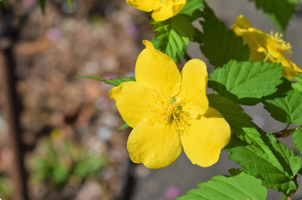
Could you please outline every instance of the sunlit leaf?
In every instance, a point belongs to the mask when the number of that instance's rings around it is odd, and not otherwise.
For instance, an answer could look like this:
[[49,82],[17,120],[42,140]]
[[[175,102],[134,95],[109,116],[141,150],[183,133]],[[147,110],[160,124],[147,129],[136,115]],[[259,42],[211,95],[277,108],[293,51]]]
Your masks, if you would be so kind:
[[267,189],[261,185],[261,181],[253,176],[247,174],[242,172],[237,175],[231,177],[223,176],[222,175],[218,176],[212,177],[210,181],[198,184],[198,189],[194,189],[187,191],[187,195],[175,199],[177,200],[212,200],[216,199],[227,200],[241,200],[246,199],[265,200],[267,195]]
[[292,86],[294,89],[300,91],[302,94],[302,74],[300,74],[296,77],[292,77],[296,80],[296,83],[293,83]]
[[283,65],[275,63],[252,62],[244,62],[230,61],[225,65],[221,68],[216,68],[210,75],[208,83],[209,87],[221,95],[227,97],[231,99],[236,103],[248,105],[259,102],[262,97],[272,94],[277,91],[277,86],[282,83],[283,71]]
[[[242,142],[235,141],[235,144],[231,144],[226,147],[227,151],[232,152],[228,158],[235,161],[242,166],[242,170],[246,173],[259,177],[262,181],[264,186],[278,191],[286,194],[290,194],[298,188],[295,183],[292,179],[297,173],[301,166],[302,162],[300,157],[295,155],[292,150],[288,149],[288,147],[277,141],[275,137],[267,134],[263,132],[259,133],[255,129],[249,128],[245,129],[246,134],[255,137],[258,135],[257,140],[253,140],[250,145]],[[231,143],[236,139],[233,137],[230,143]]]
[[297,129],[296,129],[293,135],[292,134],[293,140],[293,144],[295,144],[295,148],[300,152],[301,155],[302,153],[302,127],[301,127]]
[[156,32],[156,35],[152,42],[154,44],[155,48],[161,51],[172,58],[176,62],[181,62],[186,52],[189,43],[189,39],[193,40],[197,30],[193,27],[192,22],[201,16],[200,8],[203,7],[203,1],[199,0],[187,0],[187,2],[183,9],[175,16],[167,20],[163,21],[157,22],[152,19],[149,23],[153,25],[153,31]]
[[175,62],[181,62],[186,51],[189,43],[189,38],[193,38],[195,30],[190,21],[188,16],[184,15],[177,15],[170,19],[161,22],[157,22],[152,19],[150,23],[154,26],[153,31],[157,33],[154,39],[158,41],[158,49],[164,53],[172,58]]
[[298,125],[302,125],[302,114],[301,116],[302,110],[302,94],[301,92],[297,90],[292,89],[287,92],[285,97],[280,97],[269,99],[265,99],[263,100],[264,108],[270,113],[273,118],[279,121],[286,123],[292,123]]

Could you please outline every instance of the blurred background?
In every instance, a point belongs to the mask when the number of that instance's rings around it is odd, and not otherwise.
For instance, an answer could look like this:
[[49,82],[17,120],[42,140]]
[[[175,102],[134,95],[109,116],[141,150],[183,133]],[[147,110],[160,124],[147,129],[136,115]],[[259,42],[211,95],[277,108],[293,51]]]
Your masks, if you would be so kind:
[[[202,168],[191,164],[184,153],[169,167],[158,170],[151,170],[131,162],[126,149],[126,142],[131,129],[117,130],[123,123],[119,115],[114,102],[108,96],[111,86],[92,80],[74,77],[78,75],[96,76],[108,79],[128,76],[133,77],[136,59],[143,47],[141,41],[145,39],[150,40],[155,37],[147,15],[126,4],[125,0],[72,0],[74,9],[70,8],[66,0],[47,0],[45,14],[42,13],[37,0],[8,0],[9,10],[0,7],[0,168],[0,199],[5,200],[147,200],[168,200],[185,194],[187,190],[195,188],[198,183],[209,180],[213,175],[228,174],[228,169],[238,167],[234,162],[227,159],[228,153],[223,151],[218,163],[208,168]],[[237,15],[242,14],[251,21],[253,27],[260,29],[264,32],[278,31],[269,19],[250,2],[239,0],[212,0],[208,2],[218,16],[229,27],[234,23]],[[298,66],[302,67],[302,8],[300,3],[294,16],[287,29],[285,40],[293,45],[293,60]],[[253,117],[255,123],[269,133],[284,129],[286,125],[274,121],[261,105],[243,108]],[[200,52],[198,44],[190,43],[188,53],[191,57],[206,60],[210,73],[213,69]],[[269,191],[268,199],[280,199],[284,196],[274,191]],[[281,141],[293,148],[290,138]],[[298,191],[293,199],[301,199],[302,193]]]

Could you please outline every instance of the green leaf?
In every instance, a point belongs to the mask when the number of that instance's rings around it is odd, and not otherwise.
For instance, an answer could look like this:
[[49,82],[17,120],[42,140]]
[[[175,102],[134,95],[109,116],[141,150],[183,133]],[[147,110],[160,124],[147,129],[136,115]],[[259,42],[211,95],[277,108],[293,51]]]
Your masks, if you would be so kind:
[[198,184],[198,189],[194,189],[187,191],[187,195],[181,197],[175,199],[177,200],[191,200],[195,199],[202,200],[212,200],[216,199],[227,200],[239,200],[246,199],[265,200],[267,195],[267,189],[261,185],[261,181],[253,176],[248,175],[243,172],[235,176],[230,177],[222,176],[223,175],[213,177],[211,181],[206,182]]
[[71,9],[74,9],[73,5],[71,1],[72,0],[67,0],[68,3]]
[[294,134],[292,135],[293,139],[293,144],[295,144],[295,148],[300,152],[301,155],[302,153],[302,127],[299,127],[299,128],[295,130]]
[[180,12],[175,16],[165,21],[157,22],[151,19],[150,24],[154,25],[153,31],[157,33],[152,43],[155,44],[155,48],[161,51],[172,58],[176,62],[181,62],[187,49],[189,43],[189,39],[193,39],[195,35],[196,31],[192,24],[193,21],[200,17],[201,14],[200,9],[203,5],[203,1],[199,0],[187,0],[186,4]]
[[5,9],[6,11],[8,9],[8,5],[6,1],[7,0],[2,0],[0,1],[2,5]]
[[259,134],[255,129],[249,128],[244,128],[246,134],[250,136],[254,135],[255,138],[258,134],[257,140],[253,140],[251,144],[246,144],[242,142],[240,145],[236,144],[227,145],[226,151],[232,152],[228,158],[235,161],[242,166],[242,171],[252,175],[257,176],[262,179],[263,185],[267,187],[272,189],[277,190],[286,194],[290,194],[297,189],[295,182],[291,180],[296,174],[300,168],[302,163],[301,158],[295,155],[292,150],[288,149],[289,148],[276,140],[276,138],[261,131]]
[[190,17],[191,21],[193,21],[200,17],[201,15],[201,13],[200,8],[204,7],[204,4],[202,0],[187,0],[187,2],[186,4],[178,14],[179,15],[186,15]]
[[225,97],[217,95],[212,94],[207,96],[209,100],[209,106],[218,110],[223,116],[229,124],[231,128],[232,132],[233,132],[242,140],[244,140],[251,143],[251,139],[248,138],[243,130],[244,127],[255,127],[251,120],[250,116],[249,116],[243,111],[242,107],[235,103],[231,100]]
[[211,74],[208,82],[208,86],[221,95],[229,98],[235,102],[241,104],[249,105],[254,104],[259,102],[262,97],[272,94],[277,91],[276,86],[282,83],[283,71],[283,65],[275,63],[252,62],[244,62],[230,61],[225,65],[221,68],[216,68]]
[[136,81],[135,78],[130,77],[126,77],[117,79],[113,79],[105,80],[106,79],[90,76],[81,76],[79,75],[74,77],[81,78],[85,78],[94,80],[101,81],[107,84],[113,85],[114,86],[118,86],[122,83],[125,82]]
[[278,97],[270,99],[265,99],[263,100],[264,108],[270,113],[273,118],[279,121],[286,123],[292,123],[298,125],[302,125],[302,93],[299,91],[292,89],[287,92],[285,97]]
[[203,33],[198,35],[196,41],[202,41],[200,48],[203,53],[209,60],[212,65],[216,67],[220,67],[227,63],[230,60],[246,61],[249,60],[249,50],[248,46],[244,45],[241,37],[237,37],[233,31],[228,29],[223,22],[219,20],[209,6],[205,4],[205,6],[202,15],[205,21],[200,21],[201,26],[202,24]]
[[195,30],[191,22],[189,17],[185,15],[176,15],[176,16],[167,20],[163,21],[157,22],[151,19],[150,23],[154,26],[152,31],[156,32],[155,40],[159,41],[158,49],[164,53],[169,56],[176,62],[181,62],[186,51],[187,47],[189,43],[189,38],[193,38],[194,34],[195,34]]
[[159,41],[154,38],[151,40],[151,42],[153,45],[155,49],[160,50],[159,47],[160,41]]
[[46,0],[39,0],[40,7],[43,14],[45,14],[45,12]]
[[131,127],[126,123],[124,124],[117,129],[120,130],[121,130]]
[[302,74],[300,74],[296,77],[292,77],[297,81],[296,83],[292,83],[292,86],[294,89],[299,91],[302,92]]
[[258,9],[262,9],[265,14],[268,15],[271,20],[277,27],[279,29],[283,32],[285,32],[285,30],[295,10],[295,6],[298,4],[297,0],[248,0],[255,2],[256,6]]

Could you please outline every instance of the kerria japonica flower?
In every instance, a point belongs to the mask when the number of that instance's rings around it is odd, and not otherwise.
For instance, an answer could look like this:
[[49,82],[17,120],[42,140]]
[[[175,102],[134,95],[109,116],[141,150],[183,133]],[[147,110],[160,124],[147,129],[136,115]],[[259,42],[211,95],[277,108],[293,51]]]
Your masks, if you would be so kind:
[[135,68],[135,72],[136,82],[125,82],[111,89],[109,96],[116,100],[117,107],[124,121],[133,128],[129,136],[127,143],[127,147],[131,160],[135,163],[143,163],[147,168],[156,169],[166,167],[175,161],[181,153],[183,147],[186,154],[192,163],[203,167],[207,167],[212,165],[218,161],[221,149],[227,145],[231,136],[230,126],[223,117],[216,109],[209,107],[209,103],[206,94],[206,86],[208,78],[206,66],[204,62],[198,59],[193,59],[186,63],[180,74],[175,62],[170,57],[155,49],[150,41],[142,41],[146,47],[138,57]]
[[282,40],[282,35],[277,33],[275,34],[271,33],[267,34],[257,29],[252,28],[250,21],[246,19],[243,15],[239,15],[236,20],[236,22],[231,28],[235,33],[238,36],[242,37],[245,44],[249,45],[250,53],[250,58],[252,62],[257,61],[264,61],[277,63],[281,63],[284,67],[284,76],[288,78],[288,79],[292,79],[292,76],[297,76],[298,73],[302,73],[302,71],[296,64],[289,60],[286,56],[291,56],[291,45]]
[[149,12],[153,11],[152,14],[152,18],[156,21],[163,21],[167,19],[171,18],[177,14],[184,6],[186,4],[186,0],[126,0],[127,3],[132,6],[142,11]]

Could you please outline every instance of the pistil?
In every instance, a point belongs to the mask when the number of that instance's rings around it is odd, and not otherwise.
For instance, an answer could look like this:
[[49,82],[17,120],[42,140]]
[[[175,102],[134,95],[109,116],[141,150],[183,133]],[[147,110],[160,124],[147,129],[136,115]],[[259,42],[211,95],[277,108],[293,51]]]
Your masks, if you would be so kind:
[[183,109],[186,103],[186,99],[182,99],[180,95],[176,96],[165,95],[161,92],[156,92],[153,96],[152,103],[154,103],[156,109],[152,110],[154,120],[160,123],[164,123],[166,125],[174,127],[176,132],[180,133],[178,134],[183,134],[187,132],[190,126],[189,121],[191,117],[189,113]]

